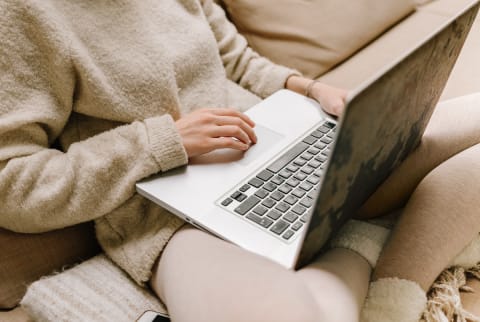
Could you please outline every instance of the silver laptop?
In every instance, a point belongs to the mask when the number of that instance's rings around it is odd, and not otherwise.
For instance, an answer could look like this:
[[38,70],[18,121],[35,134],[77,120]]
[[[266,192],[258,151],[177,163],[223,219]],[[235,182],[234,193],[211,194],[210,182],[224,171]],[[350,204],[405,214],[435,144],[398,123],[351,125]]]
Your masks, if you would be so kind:
[[136,184],[138,192],[188,222],[248,250],[271,259],[288,268],[300,267],[323,249],[328,239],[359,207],[391,172],[418,144],[462,46],[478,8],[478,1],[473,1],[470,5],[415,48],[349,95],[345,113],[339,122],[324,113],[315,101],[286,90],[281,90],[245,112],[258,125],[254,128],[259,142],[244,153],[227,149],[219,150],[191,159],[190,165],[150,177]]

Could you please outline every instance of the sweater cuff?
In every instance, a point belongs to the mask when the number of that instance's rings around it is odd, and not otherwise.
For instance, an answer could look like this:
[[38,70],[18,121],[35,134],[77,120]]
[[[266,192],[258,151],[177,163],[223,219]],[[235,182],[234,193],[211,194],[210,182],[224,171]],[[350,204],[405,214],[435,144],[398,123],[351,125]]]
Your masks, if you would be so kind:
[[146,126],[149,139],[151,153],[157,162],[162,172],[166,171],[188,163],[188,157],[183,145],[182,140],[175,126],[173,118],[169,115],[164,115],[160,117],[147,118],[144,122]]

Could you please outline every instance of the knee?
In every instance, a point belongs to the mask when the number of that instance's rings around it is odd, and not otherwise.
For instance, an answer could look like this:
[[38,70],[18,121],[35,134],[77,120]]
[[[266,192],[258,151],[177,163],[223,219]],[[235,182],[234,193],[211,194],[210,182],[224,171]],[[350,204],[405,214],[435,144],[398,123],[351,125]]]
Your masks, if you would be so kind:
[[[449,159],[445,161],[430,172],[418,185],[416,193],[437,195],[448,196],[456,198],[465,196],[472,192],[477,197],[480,184],[480,144],[477,144],[453,156]],[[461,196],[458,191],[462,192]]]

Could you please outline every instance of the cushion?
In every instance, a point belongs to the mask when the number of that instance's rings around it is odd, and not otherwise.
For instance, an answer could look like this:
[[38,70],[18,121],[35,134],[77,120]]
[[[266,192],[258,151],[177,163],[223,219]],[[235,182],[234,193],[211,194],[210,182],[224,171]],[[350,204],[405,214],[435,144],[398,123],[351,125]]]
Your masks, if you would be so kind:
[[22,308],[18,307],[10,311],[5,311],[7,312],[0,311],[0,321],[17,322],[34,322],[33,318],[29,316],[27,312]]
[[357,52],[355,55],[321,76],[320,80],[328,84],[349,90],[357,88],[367,79],[371,78],[378,74],[378,71],[390,66],[392,62],[397,60],[404,54],[406,50],[411,49],[416,46],[427,37],[436,29],[445,24],[451,16],[433,13],[422,10],[418,10],[403,20],[376,39],[373,43]]
[[318,0],[314,1],[296,0],[223,0],[223,5],[231,19],[239,30],[247,39],[251,47],[262,55],[277,63],[299,70],[305,75],[312,78],[316,78],[351,55],[415,9],[415,0],[397,0]]
[[414,1],[416,6],[419,6],[424,5],[434,0],[416,0]]
[[59,274],[43,278],[30,286],[25,296],[22,300],[21,305],[29,315],[40,321],[56,321],[81,322],[85,321],[108,322],[114,321],[119,322],[135,322],[145,311],[150,310],[166,314],[166,308],[156,296],[146,288],[141,287],[132,280],[121,268],[116,265],[103,254],[101,254]]
[[2,249],[0,253],[0,309],[7,309],[15,307],[20,301],[24,294],[28,285],[43,276],[89,258],[98,253],[100,249],[95,238],[93,224],[88,223],[41,234],[21,234],[2,229],[0,229],[0,244]]

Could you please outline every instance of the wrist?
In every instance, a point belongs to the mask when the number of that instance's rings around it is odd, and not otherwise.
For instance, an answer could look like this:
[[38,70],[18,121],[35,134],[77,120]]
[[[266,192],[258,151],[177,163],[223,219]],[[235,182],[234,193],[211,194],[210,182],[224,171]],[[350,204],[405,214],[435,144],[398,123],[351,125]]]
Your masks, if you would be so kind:
[[316,84],[321,84],[321,82],[317,80],[314,80],[303,77],[296,75],[291,75],[287,80],[285,86],[285,88],[306,96],[312,98],[312,94],[313,88]]
[[310,98],[314,98],[312,94],[313,88],[316,84],[320,84],[321,82],[317,80],[311,80],[306,87],[304,94],[305,96]]
[[300,94],[304,94],[307,86],[309,82],[309,79],[296,75],[291,75],[287,80],[285,86],[286,89],[296,92]]

